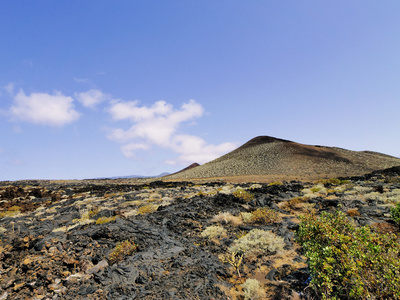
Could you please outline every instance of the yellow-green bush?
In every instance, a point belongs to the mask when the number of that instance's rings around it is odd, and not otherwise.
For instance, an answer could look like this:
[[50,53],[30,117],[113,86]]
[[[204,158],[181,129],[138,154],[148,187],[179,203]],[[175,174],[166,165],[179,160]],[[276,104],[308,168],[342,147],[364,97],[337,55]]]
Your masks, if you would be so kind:
[[265,299],[265,291],[262,287],[259,281],[255,279],[248,279],[242,284],[244,300],[254,300]]
[[251,212],[252,216],[251,223],[264,224],[272,223],[280,221],[281,219],[278,214],[278,213],[268,208],[263,207],[255,210]]
[[302,217],[302,221],[297,232],[298,240],[303,247],[307,258],[312,279],[310,285],[316,294],[323,299],[400,299],[400,246],[398,237],[392,234],[381,234],[371,231],[369,227],[365,226],[358,228],[348,220],[343,212],[338,211],[334,214],[324,213],[319,217],[314,214],[309,214]]
[[217,239],[222,238],[227,236],[227,231],[221,226],[215,225],[211,225],[213,226],[209,226],[201,233],[201,237],[202,236],[209,239]]
[[0,214],[0,218],[5,217],[11,217],[19,214],[20,213],[20,209],[22,209],[18,206],[14,206],[10,207],[8,210],[4,211],[1,211]]
[[254,199],[254,195],[245,190],[241,189],[237,189],[233,194],[235,197],[240,198],[247,202],[248,202]]
[[151,213],[156,211],[158,207],[158,205],[150,204],[142,206],[138,209],[137,213],[140,214],[144,214]]
[[126,240],[123,242],[118,243],[111,253],[109,254],[108,263],[111,265],[122,260],[126,257],[130,255],[137,249],[137,245],[133,242],[128,240]]
[[113,217],[101,217],[96,220],[96,224],[103,224],[108,223],[115,220],[116,218],[116,216],[111,216]]

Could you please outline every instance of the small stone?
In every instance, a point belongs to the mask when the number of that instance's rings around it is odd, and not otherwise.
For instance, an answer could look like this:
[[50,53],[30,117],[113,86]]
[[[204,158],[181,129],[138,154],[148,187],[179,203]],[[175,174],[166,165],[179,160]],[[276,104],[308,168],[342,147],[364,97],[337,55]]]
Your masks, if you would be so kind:
[[13,288],[14,291],[18,291],[20,289],[24,286],[25,286],[25,285],[24,281],[23,283],[16,284]]
[[61,274],[63,277],[67,277],[71,275],[71,272],[67,271],[62,271]]
[[32,262],[34,261],[30,258],[26,258],[26,260],[25,258],[22,264],[26,266],[27,265],[28,265]]

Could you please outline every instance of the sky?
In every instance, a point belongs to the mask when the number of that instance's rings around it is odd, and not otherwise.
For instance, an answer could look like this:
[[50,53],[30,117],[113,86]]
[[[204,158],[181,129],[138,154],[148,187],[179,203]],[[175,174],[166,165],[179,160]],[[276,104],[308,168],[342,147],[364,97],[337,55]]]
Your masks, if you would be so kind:
[[200,0],[196,1],[180,0],[84,0],[2,0],[0,4],[0,180],[41,179],[76,179],[136,175],[157,175],[164,172],[175,172],[195,162],[204,163],[229,152],[256,136],[266,135],[313,145],[335,146],[357,151],[370,150],[400,157],[400,1],[348,0],[323,1],[317,0]]

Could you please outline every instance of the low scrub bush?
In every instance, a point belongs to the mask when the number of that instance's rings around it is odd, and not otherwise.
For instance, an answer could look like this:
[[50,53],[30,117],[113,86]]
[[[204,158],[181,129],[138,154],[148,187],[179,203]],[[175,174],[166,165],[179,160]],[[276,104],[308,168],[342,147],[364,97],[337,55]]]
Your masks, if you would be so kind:
[[243,289],[243,295],[245,300],[252,300],[265,299],[265,292],[261,285],[259,281],[255,279],[248,279],[241,285]]
[[150,204],[142,206],[138,209],[137,214],[145,214],[154,212],[158,209],[158,205]]
[[278,214],[278,213],[270,209],[264,207],[258,209],[251,212],[252,216],[251,223],[264,224],[279,222],[281,219]]
[[253,216],[253,214],[248,212],[242,212],[241,211],[240,216],[244,223],[248,224],[252,222]]
[[392,234],[380,234],[372,231],[366,226],[357,228],[342,212],[338,211],[334,214],[324,213],[319,217],[314,214],[303,215],[297,234],[308,261],[311,277],[310,285],[316,294],[323,299],[400,299],[400,262],[399,258],[400,248],[398,238]]
[[318,180],[317,183],[325,184],[338,185],[342,185],[350,183],[350,181],[349,180],[345,180],[336,178],[332,178],[328,179]]
[[132,255],[132,253],[137,249],[137,245],[134,242],[127,240],[126,241],[118,243],[111,253],[109,255],[108,263],[111,265],[124,259],[128,256]]
[[222,238],[227,236],[227,231],[221,226],[215,225],[211,225],[213,226],[209,226],[201,233],[201,237],[202,236],[209,239],[217,239]]
[[254,195],[245,190],[241,189],[237,189],[233,194],[235,197],[240,198],[247,202],[252,201],[254,199]]
[[258,229],[252,229],[249,233],[242,237],[234,241],[234,243],[229,247],[229,251],[232,253],[234,252],[240,255],[242,254],[245,256],[265,254],[265,255],[270,254],[277,252],[283,251],[285,244],[283,237],[278,236],[271,231],[267,231]]
[[101,217],[96,220],[96,224],[103,224],[108,223],[115,220],[116,218],[116,216],[111,216],[113,217]]
[[1,211],[0,214],[0,218],[5,217],[11,217],[19,214],[20,213],[20,209],[22,209],[18,206],[14,206],[10,207],[7,211]]

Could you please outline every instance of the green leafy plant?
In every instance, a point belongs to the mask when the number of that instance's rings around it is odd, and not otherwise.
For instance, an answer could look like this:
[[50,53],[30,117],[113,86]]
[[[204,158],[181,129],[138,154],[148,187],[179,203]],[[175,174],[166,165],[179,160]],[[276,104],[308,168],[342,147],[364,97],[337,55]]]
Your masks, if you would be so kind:
[[346,216],[343,212],[338,211],[334,214],[324,213],[319,217],[313,213],[303,216],[297,233],[299,241],[304,249],[308,262],[311,275],[311,288],[323,299],[400,299],[400,262],[399,258],[400,248],[398,238],[392,234],[380,234],[372,231],[366,226],[357,228]]
[[400,227],[400,203],[396,203],[398,204],[393,208],[391,210],[391,217]]
[[123,260],[126,257],[130,255],[137,249],[137,245],[133,242],[128,240],[126,240],[123,242],[118,243],[111,253],[109,255],[108,261],[110,265]]

